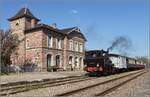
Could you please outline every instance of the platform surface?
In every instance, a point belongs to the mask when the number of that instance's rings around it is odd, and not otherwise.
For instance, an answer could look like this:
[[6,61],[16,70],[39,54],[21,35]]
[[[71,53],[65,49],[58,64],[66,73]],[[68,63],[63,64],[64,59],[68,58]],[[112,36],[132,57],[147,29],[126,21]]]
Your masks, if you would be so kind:
[[63,71],[59,72],[35,72],[21,73],[8,75],[0,76],[0,84],[10,83],[14,82],[25,81],[31,81],[45,79],[49,78],[47,79],[61,78],[71,76],[78,76],[86,74],[86,72],[84,71]]

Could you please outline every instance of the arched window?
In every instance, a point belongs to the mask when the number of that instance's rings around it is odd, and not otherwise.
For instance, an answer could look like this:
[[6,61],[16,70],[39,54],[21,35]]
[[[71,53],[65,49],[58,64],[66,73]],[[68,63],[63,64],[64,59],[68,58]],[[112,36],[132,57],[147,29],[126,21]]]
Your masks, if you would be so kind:
[[56,67],[60,67],[60,55],[56,55]]
[[79,61],[79,65],[80,69],[82,65],[83,67],[83,62],[82,57],[80,57]]
[[73,62],[72,57],[71,55],[69,58],[69,65],[70,65],[74,64],[71,62]]
[[51,56],[52,58],[51,54],[48,54],[47,57],[47,68],[48,70],[51,65]]

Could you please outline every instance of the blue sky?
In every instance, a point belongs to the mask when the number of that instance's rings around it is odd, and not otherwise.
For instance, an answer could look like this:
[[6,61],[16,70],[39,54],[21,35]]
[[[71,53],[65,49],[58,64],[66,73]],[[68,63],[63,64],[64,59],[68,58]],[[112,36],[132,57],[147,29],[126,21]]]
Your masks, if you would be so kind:
[[[111,44],[111,42],[115,37],[120,36],[125,36],[129,38],[132,42],[132,46],[129,50],[128,52],[130,56],[148,56],[149,32],[149,8],[148,1],[150,0],[1,0],[0,3],[0,8],[1,16],[0,14],[1,25],[0,27],[5,30],[9,28],[9,22],[6,20],[10,17],[16,14],[16,12],[20,10],[23,6],[27,5],[28,7],[36,17],[40,18],[42,23],[50,24],[55,23],[57,23],[58,28],[64,28],[76,26],[80,27],[81,30],[88,40],[86,44],[86,49],[107,49]],[[111,52],[120,53],[116,50],[115,50]]]

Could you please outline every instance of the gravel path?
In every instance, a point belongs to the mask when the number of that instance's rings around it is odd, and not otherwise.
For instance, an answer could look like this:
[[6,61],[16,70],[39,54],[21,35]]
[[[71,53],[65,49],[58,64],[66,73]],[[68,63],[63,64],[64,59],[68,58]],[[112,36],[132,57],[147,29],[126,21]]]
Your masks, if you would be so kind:
[[[25,96],[29,96],[31,97],[36,96],[40,97],[39,96],[43,97],[44,96],[51,96],[62,93],[73,90],[78,89],[82,87],[84,87],[94,84],[101,82],[103,82],[109,79],[112,79],[123,75],[127,75],[129,72],[128,73],[120,74],[113,75],[105,77],[101,77],[99,78],[86,81],[74,83],[70,84],[62,85],[54,87],[51,87],[39,89],[29,91],[15,94],[14,95],[10,95],[10,97],[13,96],[13,97],[16,96],[20,97]],[[132,73],[134,73],[133,71]]]
[[71,76],[76,76],[83,75],[87,72],[81,71],[73,71],[75,72],[71,71],[73,72],[69,71],[65,71],[63,72],[38,72],[24,73],[14,74],[10,75],[6,76],[8,75],[2,76],[0,78],[0,82],[1,84],[13,82],[26,81],[30,81],[43,79],[50,78],[59,78]]
[[117,89],[111,93],[107,95],[104,96],[107,97],[150,97],[150,70],[148,73],[144,74],[144,75],[139,77],[134,80],[133,80],[128,83]]

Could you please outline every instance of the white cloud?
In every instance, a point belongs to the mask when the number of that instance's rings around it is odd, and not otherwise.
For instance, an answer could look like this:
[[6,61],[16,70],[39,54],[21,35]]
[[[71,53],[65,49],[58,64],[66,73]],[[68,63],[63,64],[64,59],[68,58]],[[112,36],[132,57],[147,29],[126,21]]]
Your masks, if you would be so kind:
[[73,10],[70,11],[74,14],[77,14],[78,12],[78,11],[73,9]]

